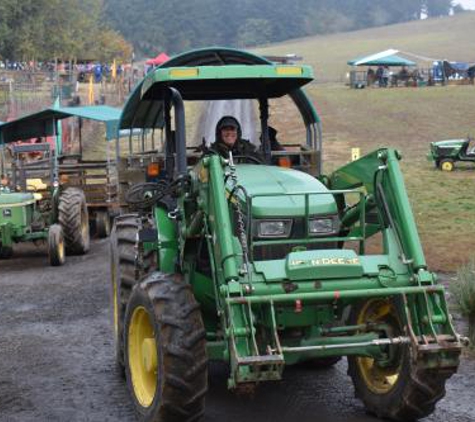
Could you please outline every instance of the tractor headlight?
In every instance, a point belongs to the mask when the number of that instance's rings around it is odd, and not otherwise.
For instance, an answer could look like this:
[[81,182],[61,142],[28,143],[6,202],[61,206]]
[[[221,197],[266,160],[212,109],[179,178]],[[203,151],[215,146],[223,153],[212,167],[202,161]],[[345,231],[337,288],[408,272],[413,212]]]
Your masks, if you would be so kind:
[[331,218],[316,218],[311,220],[310,218],[308,228],[310,236],[314,236],[330,234],[335,232],[336,228],[334,224],[334,220]]
[[285,238],[289,237],[291,232],[292,220],[262,220],[257,222],[257,236],[260,238]]

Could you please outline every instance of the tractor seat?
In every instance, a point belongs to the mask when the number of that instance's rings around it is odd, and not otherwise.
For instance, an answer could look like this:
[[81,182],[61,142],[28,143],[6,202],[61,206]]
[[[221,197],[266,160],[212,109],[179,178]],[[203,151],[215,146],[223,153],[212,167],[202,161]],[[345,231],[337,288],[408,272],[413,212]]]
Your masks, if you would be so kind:
[[27,191],[34,191],[32,192],[39,191],[43,191],[47,189],[47,185],[39,178],[36,178],[32,179],[27,179],[26,182],[26,187]]

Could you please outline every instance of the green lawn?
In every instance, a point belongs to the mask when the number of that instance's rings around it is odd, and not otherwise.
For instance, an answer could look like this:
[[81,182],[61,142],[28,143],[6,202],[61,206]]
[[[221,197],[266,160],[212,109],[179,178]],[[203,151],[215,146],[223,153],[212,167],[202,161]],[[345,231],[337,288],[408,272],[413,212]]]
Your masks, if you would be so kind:
[[[456,171],[447,174],[437,170],[426,159],[430,141],[454,138],[464,138],[469,134],[475,137],[475,86],[457,86],[418,88],[403,88],[351,90],[343,84],[316,84],[310,86],[307,91],[313,99],[322,118],[324,135],[324,172],[328,173],[350,160],[351,147],[360,147],[363,154],[380,147],[396,147],[403,155],[402,168],[428,262],[433,270],[452,271],[475,254],[475,166],[457,164]],[[342,80],[349,69],[346,63],[349,59],[389,48],[395,48],[429,57],[457,60],[475,60],[473,41],[475,37],[475,13],[470,12],[459,16],[415,22],[348,33],[290,41],[258,50],[267,54],[295,53],[304,56],[304,62],[314,66],[317,80]],[[281,141],[286,142],[302,138],[301,120],[291,111],[289,101],[279,106],[271,104],[271,123],[278,128]],[[199,114],[197,108],[188,109],[192,123],[186,130],[191,139]]]
[[[324,172],[327,173],[350,160],[351,147],[360,147],[363,154],[383,146],[397,148],[403,155],[402,168],[428,262],[433,270],[452,271],[475,254],[475,166],[458,164],[454,173],[442,173],[426,160],[430,141],[465,137],[469,134],[475,138],[475,86],[453,86],[443,87],[351,90],[344,85],[345,75],[351,68],[345,63],[352,58],[392,48],[430,58],[475,62],[473,43],[475,36],[475,12],[468,12],[458,16],[414,22],[352,32],[294,40],[259,49],[261,54],[281,54],[294,53],[304,57],[303,63],[314,66],[317,83],[308,89],[322,117],[324,134]],[[288,133],[284,128],[280,128],[283,139],[295,130],[296,122],[290,122]],[[419,61],[420,66],[429,67],[431,61]]]
[[475,253],[475,165],[457,164],[455,172],[447,173],[438,170],[425,158],[431,141],[452,138],[462,138],[470,134],[475,137],[475,87],[470,86],[448,87],[351,90],[341,86],[322,85],[314,87],[309,91],[322,116],[324,133],[324,171],[327,173],[350,160],[351,147],[360,147],[363,155],[383,145],[401,150],[403,159],[401,164],[407,188],[430,268],[441,271],[453,271]]

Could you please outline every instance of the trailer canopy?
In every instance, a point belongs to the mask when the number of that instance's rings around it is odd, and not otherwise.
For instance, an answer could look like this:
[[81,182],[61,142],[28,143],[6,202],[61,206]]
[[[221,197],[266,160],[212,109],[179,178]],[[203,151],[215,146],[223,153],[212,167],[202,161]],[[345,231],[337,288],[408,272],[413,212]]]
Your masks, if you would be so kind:
[[391,52],[396,50],[388,50],[389,54],[384,54],[387,52],[378,53],[363,57],[356,58],[347,62],[348,65],[355,66],[416,66],[416,63],[412,61]]
[[108,106],[86,106],[82,107],[69,107],[49,108],[0,125],[0,143],[8,143],[40,137],[52,136],[56,134],[55,122],[70,117],[77,117],[101,122],[106,124],[106,138],[108,141],[116,138],[118,133],[118,125],[121,113],[121,109]]

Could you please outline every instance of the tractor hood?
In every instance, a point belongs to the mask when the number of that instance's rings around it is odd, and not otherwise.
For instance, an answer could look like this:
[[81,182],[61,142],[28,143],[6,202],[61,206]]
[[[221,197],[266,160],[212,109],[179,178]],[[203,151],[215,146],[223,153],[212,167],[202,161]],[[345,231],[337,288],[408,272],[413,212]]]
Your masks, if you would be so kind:
[[454,139],[450,140],[444,140],[430,143],[434,146],[441,148],[452,148],[461,147],[468,140],[464,139]]
[[0,208],[7,207],[23,206],[31,204],[35,202],[35,196],[31,193],[18,193],[14,192],[10,193],[2,192],[0,195]]
[[[337,213],[337,207],[333,195],[327,194],[328,190],[323,184],[313,177],[303,172],[280,167],[263,165],[241,164],[236,166],[238,183],[245,188],[247,195],[252,198],[252,212],[254,217],[294,217],[305,216],[305,193],[312,193],[309,197],[309,215],[329,215]],[[239,195],[245,210],[245,199],[244,195],[240,190]],[[231,191],[231,184],[228,182],[227,190]]]

